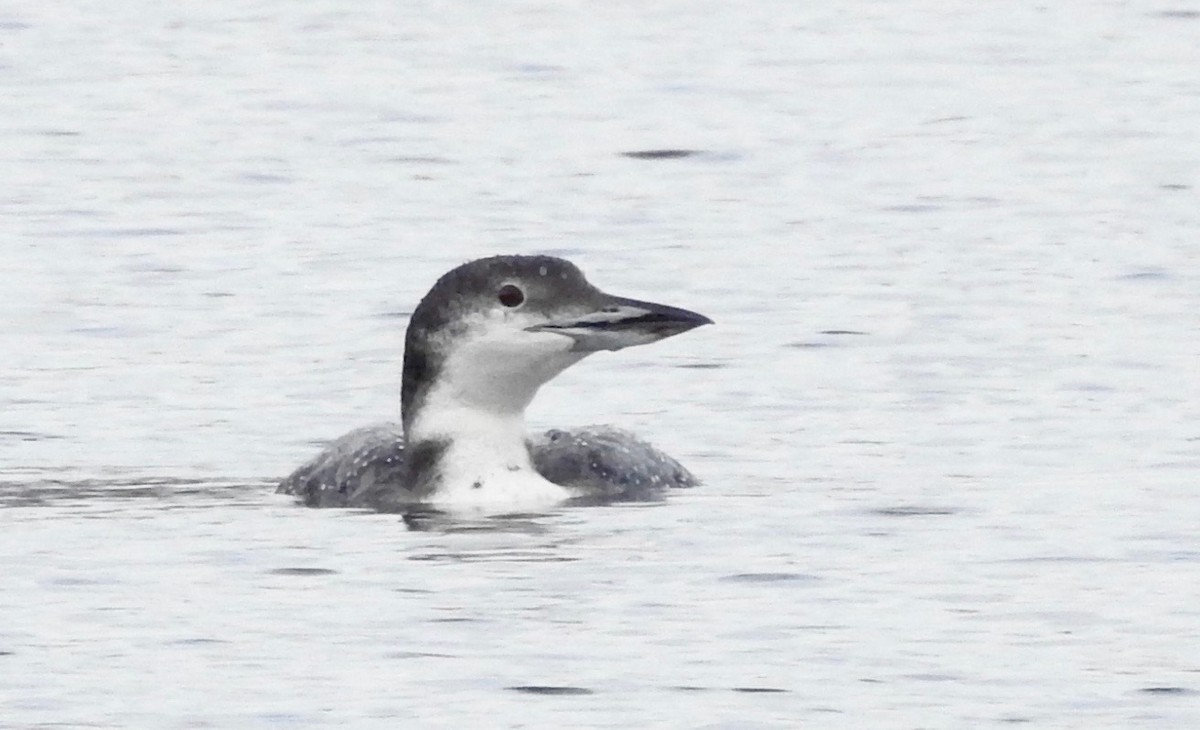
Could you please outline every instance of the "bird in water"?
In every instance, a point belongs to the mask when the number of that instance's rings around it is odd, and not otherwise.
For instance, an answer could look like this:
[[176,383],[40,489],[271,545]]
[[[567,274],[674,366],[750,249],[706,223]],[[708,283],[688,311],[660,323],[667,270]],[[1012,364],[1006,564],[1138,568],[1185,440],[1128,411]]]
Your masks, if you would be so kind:
[[656,499],[668,489],[695,485],[697,479],[677,461],[622,429],[597,425],[571,431],[553,430],[529,439],[524,429],[524,413],[539,387],[593,352],[649,344],[712,322],[708,317],[684,309],[610,295],[589,284],[578,268],[564,259],[546,256],[497,256],[468,262],[443,275],[414,310],[406,334],[401,394],[402,422],[361,428],[340,437],[280,483],[277,492],[298,496],[306,505],[402,510],[422,504],[436,508],[496,511],[528,509],[571,501],[600,502]]

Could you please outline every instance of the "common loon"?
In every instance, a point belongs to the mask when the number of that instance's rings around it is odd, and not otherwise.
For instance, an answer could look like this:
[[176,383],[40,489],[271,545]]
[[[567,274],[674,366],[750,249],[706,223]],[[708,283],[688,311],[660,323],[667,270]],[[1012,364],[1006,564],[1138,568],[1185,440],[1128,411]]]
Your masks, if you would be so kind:
[[609,295],[589,284],[574,263],[550,256],[497,256],[468,262],[441,276],[412,314],[406,334],[401,393],[402,423],[367,427],[345,434],[281,482],[277,492],[299,496],[306,505],[401,509],[423,503],[437,508],[516,509],[550,505],[570,500],[613,501],[655,498],[668,488],[695,485],[695,477],[673,459],[623,430],[598,425],[574,431],[552,430],[528,440],[524,428],[524,412],[541,385],[593,352],[648,344],[713,322],[707,317],[684,309]]

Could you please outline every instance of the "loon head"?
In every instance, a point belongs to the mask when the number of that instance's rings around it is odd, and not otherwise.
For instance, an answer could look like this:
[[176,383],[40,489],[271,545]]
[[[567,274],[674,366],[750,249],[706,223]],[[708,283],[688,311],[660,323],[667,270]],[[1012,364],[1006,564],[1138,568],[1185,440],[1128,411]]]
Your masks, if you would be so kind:
[[413,312],[406,337],[401,408],[407,430],[431,397],[440,397],[489,412],[524,410],[540,386],[590,353],[651,343],[712,322],[707,317],[684,309],[609,295],[589,284],[578,268],[567,260],[546,256],[498,256],[465,263],[441,277]]
[[[564,259],[546,256],[499,256],[471,261],[443,275],[418,305],[410,320],[406,336],[402,390],[403,425],[415,471],[453,455],[458,462],[477,462],[476,473],[491,470],[531,471],[524,445],[523,413],[541,385],[591,353],[651,343],[712,322],[707,317],[688,310],[606,294],[590,284],[576,266]],[[486,481],[467,468],[463,477],[475,485]],[[418,489],[433,490],[439,485],[429,483]],[[448,454],[457,444],[459,453]],[[416,475],[417,482],[429,476]]]

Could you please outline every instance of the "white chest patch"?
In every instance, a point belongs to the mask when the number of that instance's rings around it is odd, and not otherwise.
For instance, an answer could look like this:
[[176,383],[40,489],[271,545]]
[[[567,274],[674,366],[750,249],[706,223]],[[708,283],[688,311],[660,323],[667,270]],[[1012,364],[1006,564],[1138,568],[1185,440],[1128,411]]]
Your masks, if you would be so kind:
[[512,511],[545,507],[565,501],[570,495],[568,491],[542,477],[532,466],[525,441],[523,413],[497,413],[461,405],[451,400],[443,400],[435,393],[412,426],[418,437],[449,442],[437,463],[437,487],[427,502],[444,508],[492,511]]
[[515,511],[544,508],[564,502],[570,495],[565,489],[548,481],[531,469],[503,470],[490,470],[484,473],[463,472],[457,467],[451,470],[460,474],[445,473],[438,489],[429,500],[431,504],[450,509],[463,509],[485,511]]

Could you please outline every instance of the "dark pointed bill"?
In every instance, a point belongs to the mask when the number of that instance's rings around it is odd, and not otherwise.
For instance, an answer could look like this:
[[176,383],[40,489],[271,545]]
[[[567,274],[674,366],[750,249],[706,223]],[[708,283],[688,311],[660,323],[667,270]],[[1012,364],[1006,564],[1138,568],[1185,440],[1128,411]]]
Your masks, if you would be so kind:
[[578,316],[529,327],[528,331],[558,333],[575,339],[575,351],[619,350],[628,347],[652,343],[713,322],[708,317],[685,309],[649,302],[610,296],[594,311]]

